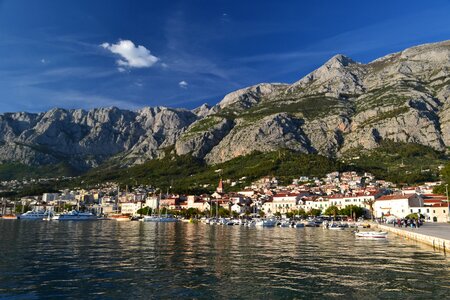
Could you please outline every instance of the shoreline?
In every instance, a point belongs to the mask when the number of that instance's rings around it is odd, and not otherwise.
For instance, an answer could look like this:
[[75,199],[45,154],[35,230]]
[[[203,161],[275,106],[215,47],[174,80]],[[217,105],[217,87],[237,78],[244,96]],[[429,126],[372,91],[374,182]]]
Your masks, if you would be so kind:
[[450,250],[450,225],[444,224],[439,224],[439,226],[448,226],[448,231],[433,232],[433,228],[428,228],[424,225],[427,232],[421,232],[421,228],[413,228],[415,229],[393,227],[393,226],[381,224],[372,224],[382,230],[388,231],[402,237],[431,246],[435,250],[442,252],[446,255]]

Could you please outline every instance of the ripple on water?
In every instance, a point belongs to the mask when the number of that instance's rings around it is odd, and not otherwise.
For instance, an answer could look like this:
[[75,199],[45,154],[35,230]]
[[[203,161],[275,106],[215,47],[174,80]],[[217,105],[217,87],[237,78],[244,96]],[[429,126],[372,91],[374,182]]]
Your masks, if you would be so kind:
[[26,299],[66,297],[77,298],[203,298],[247,298],[251,299],[294,298],[340,298],[344,297],[369,299],[386,298],[445,298],[450,291],[450,263],[444,256],[419,245],[392,236],[386,241],[369,241],[356,239],[349,231],[332,232],[316,228],[258,228],[210,226],[202,224],[162,224],[131,222],[12,222],[0,221],[1,242],[0,247],[0,296]]

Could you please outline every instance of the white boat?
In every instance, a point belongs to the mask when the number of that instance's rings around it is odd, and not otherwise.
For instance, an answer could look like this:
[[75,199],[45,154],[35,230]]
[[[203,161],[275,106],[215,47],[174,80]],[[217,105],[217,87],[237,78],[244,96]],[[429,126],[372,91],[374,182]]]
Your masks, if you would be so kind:
[[340,225],[331,225],[327,228],[330,230],[344,230],[345,228],[344,226]]
[[44,210],[33,210],[22,214],[19,217],[19,219],[26,220],[42,220],[48,216],[49,214],[50,213]]
[[307,227],[317,227],[316,223],[314,221],[310,221],[306,220],[307,221],[303,221],[304,226]]
[[163,223],[176,222],[178,221],[178,219],[173,217],[165,216],[144,216],[143,221],[146,222],[159,222]]
[[323,223],[326,225],[324,225],[325,227],[324,228],[331,230],[343,230],[345,229],[345,225],[341,223],[337,223],[333,222],[331,224],[329,223]]
[[275,227],[277,223],[277,220],[275,219],[264,219],[262,220],[256,221],[255,225],[257,226],[268,227]]
[[52,217],[52,220],[65,221],[80,221],[97,220],[97,216],[91,213],[81,212],[74,210],[73,211],[66,213],[59,214]]
[[278,224],[279,227],[290,227],[291,223],[289,220],[282,220],[281,223]]
[[256,226],[256,221],[254,220],[252,220],[248,222],[244,225],[248,227],[252,227]]
[[356,237],[374,239],[380,239],[387,238],[388,232],[384,232],[380,231],[379,232],[375,231],[366,231],[362,232],[355,232],[355,235]]
[[296,223],[292,223],[291,226],[291,227],[296,228],[304,228],[305,226],[306,225],[300,222],[294,222]]

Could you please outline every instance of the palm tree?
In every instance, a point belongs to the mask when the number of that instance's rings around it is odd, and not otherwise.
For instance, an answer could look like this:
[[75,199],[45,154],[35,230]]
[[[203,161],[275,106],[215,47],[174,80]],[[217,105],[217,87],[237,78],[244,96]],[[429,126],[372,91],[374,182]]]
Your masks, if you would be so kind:
[[373,222],[374,219],[374,210],[373,206],[375,202],[375,200],[374,199],[370,199],[368,200],[364,200],[364,204],[369,206],[370,214],[371,212],[371,218]]

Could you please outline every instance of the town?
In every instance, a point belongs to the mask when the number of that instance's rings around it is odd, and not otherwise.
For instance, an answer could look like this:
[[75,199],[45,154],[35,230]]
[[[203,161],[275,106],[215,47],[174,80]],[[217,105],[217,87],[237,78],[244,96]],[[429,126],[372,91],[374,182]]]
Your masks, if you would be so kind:
[[231,186],[236,183],[227,179],[219,179],[216,190],[213,194],[190,195],[181,195],[146,186],[136,186],[132,190],[125,186],[121,187],[115,183],[105,183],[102,187],[88,190],[82,189],[60,191],[59,193],[45,193],[41,196],[23,197],[17,202],[2,197],[0,212],[4,218],[14,218],[28,211],[49,211],[53,213],[60,213],[73,210],[90,212],[97,216],[105,217],[119,215],[131,218],[145,215],[167,213],[183,218],[198,218],[202,216],[231,217],[277,217],[282,218],[327,215],[339,215],[355,219],[359,217],[389,220],[406,218],[416,215],[426,222],[450,222],[448,196],[433,194],[433,189],[442,182],[428,182],[421,185],[399,188],[390,182],[378,180],[370,173],[359,174],[355,172],[333,172],[320,179],[302,176],[292,181],[291,185],[281,186],[276,177],[263,177],[239,192],[226,192],[224,186]]

